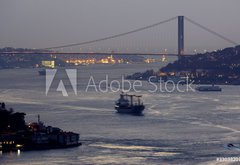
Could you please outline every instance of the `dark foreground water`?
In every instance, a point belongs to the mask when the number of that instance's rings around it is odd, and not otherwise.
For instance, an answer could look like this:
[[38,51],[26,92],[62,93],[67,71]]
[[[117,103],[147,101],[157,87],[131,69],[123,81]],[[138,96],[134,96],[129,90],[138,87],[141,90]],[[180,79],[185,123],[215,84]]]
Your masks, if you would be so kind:
[[[163,93],[158,90],[155,94],[147,91],[154,89],[151,84],[144,82],[143,87],[139,87],[146,105],[146,109],[143,116],[120,115],[114,112],[114,102],[118,97],[120,92],[115,93],[110,91],[106,93],[95,92],[92,88],[85,92],[87,84],[91,75],[95,78],[96,84],[108,74],[110,80],[116,79],[120,80],[122,75],[139,71],[143,71],[148,68],[153,68],[157,69],[159,65],[139,65],[111,65],[87,66],[78,68],[78,96],[75,95],[62,69],[57,75],[58,79],[64,78],[64,82],[67,86],[69,97],[63,97],[60,92],[56,92],[56,80],[50,90],[48,96],[45,95],[45,76],[38,76],[37,69],[24,69],[0,70],[0,100],[6,102],[8,107],[12,107],[17,111],[25,112],[27,114],[26,119],[29,122],[37,120],[37,114],[41,114],[41,119],[47,125],[57,126],[63,129],[80,133],[83,145],[80,147],[66,149],[0,154],[0,164],[23,165],[27,164],[36,165],[49,164],[47,165],[84,164],[197,164],[217,164],[216,158],[223,157],[239,156],[240,151],[227,149],[225,144],[232,143],[240,144],[240,86],[222,86],[224,92],[217,92],[201,93],[192,91],[183,93],[176,92],[170,93]],[[185,90],[185,85],[180,88]]]

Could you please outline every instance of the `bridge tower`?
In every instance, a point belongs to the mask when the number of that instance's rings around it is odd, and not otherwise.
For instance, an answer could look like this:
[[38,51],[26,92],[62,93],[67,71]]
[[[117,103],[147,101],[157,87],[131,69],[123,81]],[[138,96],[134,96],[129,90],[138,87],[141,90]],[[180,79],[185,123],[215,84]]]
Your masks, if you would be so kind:
[[180,59],[180,56],[184,54],[184,16],[178,16],[178,55]]

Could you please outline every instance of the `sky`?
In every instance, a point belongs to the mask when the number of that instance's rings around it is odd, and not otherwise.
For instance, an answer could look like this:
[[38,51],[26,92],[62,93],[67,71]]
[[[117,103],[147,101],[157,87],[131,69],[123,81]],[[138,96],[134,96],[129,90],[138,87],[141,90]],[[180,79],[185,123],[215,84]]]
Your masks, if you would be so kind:
[[[165,20],[179,15],[183,15],[221,34],[240,44],[240,0],[0,0],[0,47],[7,47],[42,48],[51,47],[74,43],[79,43],[104,37],[126,32]],[[108,48],[113,50],[122,49],[130,49],[133,51],[142,51],[148,49],[169,49],[173,50],[177,49],[177,19],[160,27],[113,40],[100,43],[83,46],[68,48],[75,51],[83,49],[94,50],[104,50]],[[200,50],[207,49],[211,50],[230,46],[234,46],[229,43],[216,37],[209,33],[185,21],[185,48],[189,50],[199,49]]]

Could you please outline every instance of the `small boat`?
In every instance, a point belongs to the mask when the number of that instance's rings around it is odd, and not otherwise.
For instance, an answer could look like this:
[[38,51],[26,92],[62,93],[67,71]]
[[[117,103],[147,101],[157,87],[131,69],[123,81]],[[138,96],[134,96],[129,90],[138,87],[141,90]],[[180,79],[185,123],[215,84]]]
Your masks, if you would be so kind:
[[224,145],[224,149],[225,148],[229,150],[233,150],[240,151],[240,144],[234,144],[230,143],[226,145]]
[[135,114],[141,114],[142,112],[145,108],[145,105],[144,107],[142,100],[141,102],[141,97],[143,96],[138,95],[134,95],[126,94],[122,92],[120,95],[120,98],[116,101],[115,105],[115,109],[116,109],[118,113],[122,113]]
[[221,92],[223,90],[218,86],[213,85],[211,86],[197,86],[199,87],[195,88],[196,90],[201,92],[210,91],[217,91]]
[[41,68],[42,69],[38,71],[39,75],[41,76],[45,76],[46,74],[46,69],[54,69],[55,67],[55,61],[42,61],[41,65],[40,63]]

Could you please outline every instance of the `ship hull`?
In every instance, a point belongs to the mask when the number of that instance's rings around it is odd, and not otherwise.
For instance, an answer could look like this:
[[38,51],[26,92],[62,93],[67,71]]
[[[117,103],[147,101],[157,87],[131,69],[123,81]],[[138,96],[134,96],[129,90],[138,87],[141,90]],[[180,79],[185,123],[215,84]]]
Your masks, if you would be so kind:
[[201,87],[197,87],[196,90],[202,92],[212,92],[210,91],[215,92],[221,92],[222,90],[220,87],[216,86],[199,86]]
[[38,71],[39,75],[42,76],[46,75],[46,70],[42,70]]
[[142,105],[129,107],[120,107],[116,105],[115,108],[116,109],[118,113],[129,114],[142,114],[142,113],[145,108],[146,107]]

